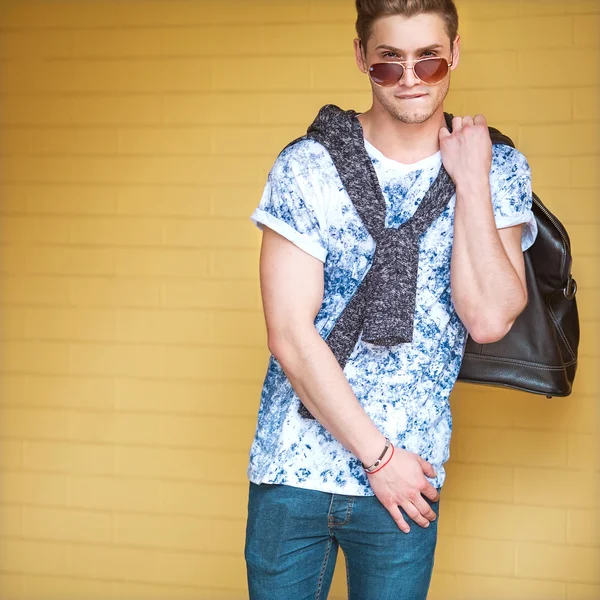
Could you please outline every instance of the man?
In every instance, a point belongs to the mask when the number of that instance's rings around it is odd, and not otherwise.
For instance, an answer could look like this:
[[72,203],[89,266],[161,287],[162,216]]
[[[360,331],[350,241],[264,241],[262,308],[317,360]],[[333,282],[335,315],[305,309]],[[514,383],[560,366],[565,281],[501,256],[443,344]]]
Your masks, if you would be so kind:
[[459,64],[458,16],[452,0],[357,0],[356,63],[370,78],[373,106],[363,114],[324,106],[305,138],[287,147],[276,160],[253,220],[262,229],[261,284],[271,357],[264,386],[249,466],[250,492],[245,554],[251,600],[326,599],[339,546],[346,556],[349,600],[425,600],[433,567],[439,505],[451,435],[450,393],[456,380],[468,334],[483,344],[503,338],[527,303],[523,251],[533,243],[537,230],[531,207],[530,170],[524,157],[511,147],[492,146],[484,116],[454,118],[451,133],[446,127],[442,105],[449,88],[450,74]]

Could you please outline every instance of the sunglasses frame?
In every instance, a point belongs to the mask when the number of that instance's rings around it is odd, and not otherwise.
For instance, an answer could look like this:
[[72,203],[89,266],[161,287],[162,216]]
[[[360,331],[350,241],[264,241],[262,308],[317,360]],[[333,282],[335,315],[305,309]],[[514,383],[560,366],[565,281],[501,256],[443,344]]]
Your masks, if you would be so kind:
[[[426,85],[438,85],[447,76],[453,63],[443,57],[439,57],[427,57],[419,59],[415,61],[389,61],[374,63],[368,67],[367,73],[368,73],[371,80],[376,85],[380,87],[392,87],[401,81],[407,69],[411,69],[416,79],[420,82]],[[428,61],[429,60],[442,60],[447,62],[448,70],[442,79],[434,83],[428,83],[420,78],[414,70],[415,65],[422,62]],[[394,83],[387,85],[380,84],[374,81],[371,75],[371,71],[372,67],[380,64],[398,64],[403,67],[403,71],[399,79]],[[410,62],[412,66],[407,66]]]

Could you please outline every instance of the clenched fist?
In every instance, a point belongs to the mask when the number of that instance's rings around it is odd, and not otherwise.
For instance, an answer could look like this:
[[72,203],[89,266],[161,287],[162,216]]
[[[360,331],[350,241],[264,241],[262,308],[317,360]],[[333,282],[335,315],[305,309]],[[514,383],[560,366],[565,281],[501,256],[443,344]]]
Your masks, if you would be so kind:
[[457,187],[473,187],[489,181],[492,157],[492,145],[486,120],[483,115],[477,114],[474,119],[470,116],[460,117],[454,117],[452,121],[452,133],[445,127],[441,128],[439,134],[440,149],[443,165]]

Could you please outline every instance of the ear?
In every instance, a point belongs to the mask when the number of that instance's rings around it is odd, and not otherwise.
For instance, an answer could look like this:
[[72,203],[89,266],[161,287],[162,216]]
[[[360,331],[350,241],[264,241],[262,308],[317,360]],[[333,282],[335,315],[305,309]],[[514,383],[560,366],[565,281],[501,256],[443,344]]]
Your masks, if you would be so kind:
[[458,66],[460,55],[460,35],[457,35],[453,43],[452,48],[452,65],[449,69],[454,70]]
[[356,38],[354,40],[354,45],[355,57],[358,68],[364,73],[367,73],[368,69],[368,64],[366,60],[366,50],[363,46],[360,39]]

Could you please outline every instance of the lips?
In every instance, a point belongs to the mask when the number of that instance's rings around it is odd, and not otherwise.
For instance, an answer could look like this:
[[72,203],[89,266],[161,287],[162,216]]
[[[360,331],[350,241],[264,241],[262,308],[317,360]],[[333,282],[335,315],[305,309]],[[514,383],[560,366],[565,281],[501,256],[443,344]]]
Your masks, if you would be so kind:
[[424,97],[427,95],[425,94],[416,94],[412,95],[408,95],[396,96],[400,99],[412,99]]

